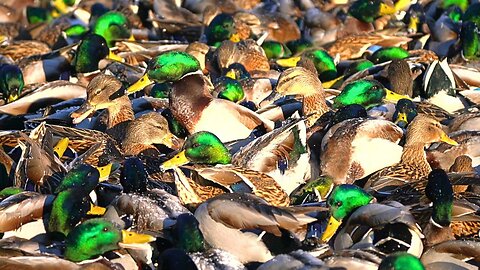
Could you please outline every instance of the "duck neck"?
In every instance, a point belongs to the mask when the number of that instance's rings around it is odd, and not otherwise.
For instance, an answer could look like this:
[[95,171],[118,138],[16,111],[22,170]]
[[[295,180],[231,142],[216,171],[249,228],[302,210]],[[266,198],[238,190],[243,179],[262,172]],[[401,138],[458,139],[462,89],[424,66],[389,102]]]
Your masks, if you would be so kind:
[[107,128],[109,129],[123,122],[133,120],[134,118],[134,114],[131,103],[128,97],[127,96],[123,96],[119,98],[118,98],[114,104],[113,106],[108,107],[108,119]]
[[209,105],[213,98],[206,85],[205,86],[205,81],[202,75],[194,74],[186,76],[174,84],[169,101],[169,106],[174,117],[190,132],[194,132],[195,125],[201,116],[201,111]]
[[319,91],[313,95],[305,96],[303,100],[303,112],[305,116],[311,115],[311,116],[307,118],[307,126],[312,126],[322,115],[328,111],[329,111],[329,108],[325,101],[325,97],[323,93]]
[[402,164],[403,163],[413,164],[424,165],[430,167],[427,160],[426,154],[424,150],[424,144],[422,143],[418,143],[408,144],[408,143],[404,146],[401,159]]

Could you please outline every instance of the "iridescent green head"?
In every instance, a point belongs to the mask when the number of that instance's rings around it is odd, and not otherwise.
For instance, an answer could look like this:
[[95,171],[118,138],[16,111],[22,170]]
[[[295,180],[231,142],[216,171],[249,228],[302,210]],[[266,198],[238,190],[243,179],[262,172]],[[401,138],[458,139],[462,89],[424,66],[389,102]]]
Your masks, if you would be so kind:
[[82,25],[78,24],[74,25],[73,25],[66,29],[64,31],[68,38],[69,37],[74,37],[72,38],[80,37],[84,35],[88,32],[88,28]]
[[402,48],[396,47],[386,47],[375,51],[376,52],[369,57],[369,60],[376,64],[377,64],[393,60],[394,59],[403,59],[408,57],[409,55],[408,51]]
[[144,166],[142,161],[136,157],[130,157],[125,160],[121,169],[120,182],[122,186],[125,193],[130,193],[134,192],[141,193],[147,191],[147,173]]
[[5,64],[0,66],[0,89],[2,92],[2,96],[4,100],[8,103],[17,100],[20,96],[24,87],[24,81],[23,74],[20,68],[15,65]]
[[376,19],[382,16],[387,15],[393,14],[397,11],[393,5],[388,4],[381,0],[357,0],[349,7],[348,13],[355,18],[363,22],[372,23]]
[[176,137],[181,138],[186,138],[189,134],[185,127],[176,119],[175,118],[169,108],[166,109],[161,112],[162,117],[163,115],[167,120],[170,132],[172,132]]
[[170,159],[164,162],[160,167],[164,170],[190,163],[207,164],[231,164],[231,156],[228,150],[218,137],[212,133],[205,131],[200,131],[189,136],[185,142],[183,148],[183,150]]
[[196,218],[192,214],[188,213],[179,215],[176,220],[175,231],[175,235],[178,241],[177,246],[181,248],[187,252],[201,252],[205,250],[205,244],[204,240],[203,235],[199,228],[199,224]]
[[215,91],[218,92],[218,98],[229,100],[235,103],[236,103],[244,99],[245,95],[243,88],[240,82],[236,80],[232,79],[228,77],[222,77],[216,82],[215,87]]
[[465,12],[462,19],[464,21],[462,22],[470,21],[474,23],[480,28],[480,5],[479,1],[468,6],[468,8]]
[[93,33],[97,34],[105,38],[109,47],[114,46],[115,40],[120,39],[126,39],[131,36],[131,32],[128,20],[122,13],[113,11],[111,11],[104,14],[98,18],[93,29]]
[[177,51],[172,51],[160,55],[150,60],[146,71],[145,75],[134,84],[127,89],[128,93],[134,93],[155,82],[159,83],[176,81],[188,73],[194,72],[200,69],[200,64],[197,59],[188,53]]
[[307,182],[306,184],[299,188],[293,191],[290,196],[291,197],[291,201],[293,205],[299,205],[307,203],[313,203],[318,202],[327,197],[333,186],[333,182],[331,177],[324,176],[319,178],[312,181]]
[[346,85],[340,94],[336,97],[334,101],[333,108],[337,109],[348,105],[357,104],[361,105],[367,109],[381,104],[385,101],[390,101],[394,102],[406,97],[388,90],[376,80],[372,80],[362,79],[350,83]]
[[411,123],[418,113],[417,112],[416,106],[411,100],[407,99],[402,99],[397,102],[395,112],[394,112],[392,121],[394,121],[398,126],[402,128],[406,128],[409,122],[410,123]]
[[65,258],[74,262],[77,262],[90,259],[94,257],[102,254],[108,251],[114,250],[119,248],[118,244],[122,241],[122,232],[113,224],[107,220],[99,219],[90,219],[75,227],[68,236],[65,242]]
[[263,42],[262,47],[263,48],[268,59],[275,59],[289,57],[292,55],[290,50],[289,50],[287,46],[282,43],[276,41],[272,41],[271,40]]
[[290,50],[292,55],[297,55],[301,53],[309,48],[313,47],[313,43],[307,39],[301,38],[301,39],[290,41],[286,43],[286,45]]
[[480,58],[480,35],[478,26],[473,22],[469,21],[465,21],[462,25],[461,33],[460,38],[462,46],[462,53],[465,58],[469,60],[474,60]]
[[425,194],[428,199],[433,202],[433,207],[432,220],[437,224],[443,227],[447,227],[450,225],[452,214],[452,208],[454,196],[452,184],[451,183],[446,172],[441,169],[435,169],[431,171],[428,177],[428,182],[425,189]]
[[212,133],[203,131],[190,135],[186,140],[184,145],[185,155],[190,161],[194,163],[217,164],[231,164],[231,156],[228,150],[218,137]]
[[331,216],[335,218],[336,220],[341,221],[352,213],[357,209],[362,206],[369,204],[373,200],[373,196],[372,196],[359,187],[354,185],[343,184],[334,188],[327,201],[330,210]]
[[422,263],[418,258],[411,254],[406,252],[397,252],[390,255],[383,259],[379,266],[378,270],[424,270],[425,268]]
[[236,34],[235,23],[233,18],[230,14],[221,13],[216,16],[210,23],[207,27],[205,31],[206,36],[207,40],[207,44],[213,46],[218,46],[222,41],[226,40],[239,41]]
[[334,60],[326,51],[322,50],[315,50],[309,51],[304,53],[304,55],[312,60],[319,75],[320,81],[328,81],[332,80],[337,77],[337,69]]
[[363,60],[359,60],[352,63],[348,66],[344,73],[344,78],[347,78],[354,74],[358,72],[369,68],[375,65],[370,61],[365,59]]
[[89,194],[98,184],[100,175],[98,170],[90,165],[83,164],[71,170],[64,178],[55,191],[56,197],[53,203],[48,225],[47,232],[59,232],[67,236],[74,227],[87,213],[91,208]]
[[92,72],[98,70],[98,65],[100,60],[104,59],[108,56],[110,52],[105,39],[103,37],[96,34],[90,34],[85,36],[77,48],[75,57],[73,61],[73,65],[76,72],[81,73],[85,73]]

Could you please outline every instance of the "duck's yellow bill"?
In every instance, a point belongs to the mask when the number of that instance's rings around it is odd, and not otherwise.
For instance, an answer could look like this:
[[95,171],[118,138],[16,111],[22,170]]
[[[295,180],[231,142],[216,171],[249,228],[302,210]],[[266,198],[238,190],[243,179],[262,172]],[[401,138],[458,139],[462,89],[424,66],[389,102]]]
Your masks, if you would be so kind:
[[328,222],[328,224],[322,236],[321,240],[324,242],[328,242],[333,236],[341,225],[341,221],[339,221],[332,216],[330,216],[330,218]]
[[63,14],[67,13],[68,9],[68,7],[63,0],[54,0],[52,4],[55,9],[52,13],[53,18],[54,17],[58,17],[62,14]]
[[162,169],[165,170],[180,166],[186,164],[187,164],[190,162],[186,156],[185,154],[185,150],[182,150],[182,151],[176,154],[175,156],[168,160],[164,162],[161,166]]
[[67,137],[60,139],[56,145],[55,145],[53,149],[55,153],[56,153],[59,158],[63,157],[63,156],[65,152],[68,147],[69,142],[69,138]]
[[120,62],[124,62],[124,59],[113,52],[111,51],[109,51],[109,54],[107,58],[111,60],[114,60]]
[[98,172],[99,170],[100,175],[99,179],[100,181],[104,181],[107,180],[111,172],[112,167],[112,163],[110,163],[106,165],[101,167],[97,167]]
[[230,41],[235,42],[235,43],[240,41],[240,37],[239,35],[235,33],[236,34],[232,34],[230,38]]
[[133,35],[134,34],[131,34],[128,39],[128,41],[136,41],[136,40]]
[[235,71],[233,70],[228,71],[225,75],[226,77],[236,80],[236,78]]
[[343,82],[344,75],[343,77],[343,75],[339,77],[329,81],[325,82],[322,83],[322,86],[327,89],[335,88],[334,87],[334,86],[342,82]]
[[403,122],[401,121],[408,123],[407,116],[407,114],[405,113],[398,113],[397,117],[394,123],[397,124],[400,122]]
[[397,9],[396,11],[395,6],[391,6],[384,3],[380,3],[380,7],[379,14],[382,16],[386,15],[390,15],[396,13]]
[[279,59],[275,62],[282,67],[295,67],[298,62],[299,62],[301,58],[300,56],[295,56],[297,57],[293,57],[281,59]]
[[90,206],[90,210],[86,213],[89,215],[103,216],[105,214],[106,210],[106,208],[98,206],[95,205],[91,203]]
[[385,96],[384,100],[390,102],[395,103],[401,99],[407,99],[411,100],[411,98],[407,96],[398,94],[390,90],[386,89],[386,98]]
[[413,33],[417,31],[419,22],[419,18],[415,17],[411,17],[408,24],[408,31]]
[[120,243],[127,244],[139,244],[148,243],[156,240],[156,238],[150,235],[145,234],[141,234],[130,231],[122,230],[122,242]]
[[458,143],[454,140],[449,137],[446,133],[443,133],[440,138],[441,141],[451,145],[458,145]]
[[400,11],[404,10],[406,11],[409,7],[411,5],[411,1],[409,0],[400,0],[394,4],[394,7],[396,11]]
[[18,93],[11,93],[9,96],[8,94],[7,103],[10,103],[16,101],[19,97]]
[[148,74],[145,74],[136,82],[127,89],[127,93],[134,93],[141,90],[146,87],[154,83],[154,82],[149,79]]

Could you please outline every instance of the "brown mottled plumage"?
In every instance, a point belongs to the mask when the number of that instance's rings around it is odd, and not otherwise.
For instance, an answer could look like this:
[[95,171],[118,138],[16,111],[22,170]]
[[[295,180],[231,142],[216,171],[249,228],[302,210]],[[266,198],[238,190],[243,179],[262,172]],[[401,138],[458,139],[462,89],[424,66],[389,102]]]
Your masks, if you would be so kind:
[[249,39],[237,43],[227,40],[222,42],[222,43],[216,52],[217,56],[217,60],[218,66],[222,69],[229,67],[232,63],[240,63],[246,68],[248,72],[257,71],[269,71],[270,67],[269,63],[264,51],[254,40]]

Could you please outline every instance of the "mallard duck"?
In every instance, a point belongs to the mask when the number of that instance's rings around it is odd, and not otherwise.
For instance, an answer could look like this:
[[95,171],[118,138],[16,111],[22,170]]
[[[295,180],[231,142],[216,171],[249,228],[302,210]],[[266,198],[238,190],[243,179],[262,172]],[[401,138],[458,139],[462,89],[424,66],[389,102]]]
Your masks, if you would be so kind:
[[188,213],[179,216],[175,225],[172,231],[175,248],[164,251],[160,259],[159,265],[162,265],[162,269],[173,269],[172,267],[175,261],[192,262],[190,267],[183,266],[183,269],[226,269],[245,269],[244,265],[233,255],[221,249],[213,248],[207,248],[207,244],[199,227],[199,223],[193,215]]
[[382,16],[394,14],[398,10],[396,10],[395,6],[391,5],[391,3],[378,0],[378,1],[369,2],[364,0],[358,0],[353,2],[348,11],[349,15],[350,15],[363,22],[372,23],[376,19]]
[[89,194],[99,182],[99,172],[94,167],[87,165],[81,165],[68,172],[52,195],[43,195],[32,192],[22,192],[8,197],[1,202],[2,214],[0,231],[4,233],[10,231],[19,229],[23,225],[35,220],[43,220],[38,230],[29,233],[27,228],[23,236],[30,234],[30,238],[36,235],[33,233],[44,232],[58,232],[66,236],[81,219],[85,217],[87,213],[101,215],[105,210],[93,205],[90,201]]
[[[426,244],[430,246],[441,242],[458,238],[472,237],[478,234],[480,227],[480,216],[476,213],[478,206],[471,203],[460,196],[460,198],[455,198],[453,187],[447,174],[442,169],[434,169],[428,176],[428,181],[425,187],[425,196],[432,202],[432,206],[427,208],[415,207],[410,211],[422,225],[426,240]],[[428,222],[424,221],[430,215],[430,219]],[[427,213],[431,211],[431,214]]]
[[126,95],[121,82],[112,75],[99,74],[87,85],[87,98],[84,104],[76,111],[72,113],[73,123],[77,124],[84,120],[91,114],[97,110],[103,109],[107,109],[108,113],[107,123],[106,123],[108,130],[122,123],[127,123],[135,118],[130,100]]
[[[363,189],[353,185],[344,184],[334,188],[327,201],[330,208],[330,218],[326,229],[322,237],[322,241],[328,241],[337,233],[334,243],[335,250],[341,250],[347,248],[359,249],[368,248],[373,248],[387,254],[399,251],[404,251],[416,256],[421,256],[423,249],[422,240],[423,236],[414,218],[407,208],[401,204],[396,202],[392,202],[384,204],[375,203],[374,197],[365,192]],[[342,224],[343,228],[337,232]]]
[[407,129],[406,140],[402,153],[401,160],[398,164],[383,169],[371,176],[365,185],[365,188],[378,191],[386,190],[393,185],[393,186],[413,180],[419,180],[426,177],[431,170],[431,168],[427,160],[424,148],[426,144],[441,141],[453,145],[459,144],[450,138],[442,129],[440,124],[435,120],[426,116],[418,115]]
[[2,93],[2,97],[6,104],[14,101],[19,98],[22,92],[24,85],[24,81],[22,71],[18,67],[14,65],[8,65],[8,64],[0,66],[0,86]]
[[[271,206],[261,199],[251,194],[226,193],[208,200],[199,206],[195,212],[195,216],[199,223],[199,227],[206,241],[214,248],[220,248],[230,253],[235,256],[243,263],[255,261],[260,262],[265,262],[273,257],[265,244],[259,239],[257,235],[250,232],[241,232],[240,229],[260,229],[278,236],[282,234],[281,229],[294,233],[301,231],[302,226],[308,223],[317,220],[305,214],[316,210],[305,208],[279,208]],[[243,214],[236,216],[235,212]]]
[[[239,192],[250,191],[258,196],[263,198],[271,204],[285,206],[289,204],[289,200],[288,196],[279,184],[271,177],[261,172],[250,169],[244,164],[234,164],[234,166],[206,167],[193,167],[192,171],[196,172],[201,177],[215,183],[215,185],[203,185],[187,179],[178,169],[177,172],[179,179],[175,181],[180,198],[185,202],[194,203],[202,202],[216,195],[224,193],[227,191]],[[187,138],[181,152],[176,155],[162,164],[160,168],[168,169],[189,163],[205,164],[210,165],[221,164],[226,165],[232,163],[232,157],[225,145],[213,134],[207,132],[197,132]],[[248,154],[241,153],[240,161],[243,161]],[[193,197],[193,199],[188,199],[188,197]]]
[[36,55],[40,55],[47,54],[51,52],[51,48],[46,44],[42,42],[37,41],[33,41],[27,40],[29,41],[13,41],[6,44],[0,46],[0,54],[1,54],[10,58],[16,62],[26,57]]
[[280,66],[285,67],[292,67],[296,65],[299,66],[299,61],[304,61],[306,60],[301,58],[307,58],[311,60],[318,74],[320,80],[323,82],[331,81],[337,77],[337,69],[335,59],[325,51],[321,49],[308,49],[303,52],[301,56],[297,56],[290,58],[284,59],[280,59],[276,61]]
[[452,240],[443,242],[433,246],[427,250],[425,252],[421,257],[421,261],[426,267],[426,269],[443,269],[453,267],[468,269],[476,269],[478,262],[477,256],[480,243],[477,239],[464,239],[460,240]]
[[235,43],[231,41],[226,41],[222,42],[215,52],[218,66],[221,69],[225,69],[231,65],[231,64],[238,63],[242,64],[248,72],[259,71],[263,71],[265,72],[270,70],[270,66],[267,58],[263,49],[257,43],[257,42],[251,39],[246,40]]
[[238,20],[236,21],[232,15],[222,13],[215,16],[208,25],[205,30],[206,39],[208,44],[213,46],[218,45],[225,40],[230,40],[236,42],[247,39],[250,35],[251,31],[247,25]]
[[402,149],[398,144],[403,135],[403,130],[390,121],[376,119],[354,118],[339,123],[331,127],[322,140],[322,151],[320,155],[320,167],[322,174],[333,178],[333,182],[337,184],[346,183],[351,183],[381,169],[392,165],[400,161]]
[[[205,77],[199,74],[194,73],[184,76],[187,73],[199,70],[199,62],[192,56],[182,52],[170,52],[161,55],[151,60],[144,76],[136,83],[128,88],[128,92],[135,92],[152,83],[151,79],[157,82],[170,81],[174,81],[170,98],[170,109],[173,115],[187,130],[191,134],[200,131],[209,131],[220,137],[221,141],[229,141],[237,139],[243,139],[247,137],[253,129],[260,125],[264,125],[270,131],[273,127],[273,123],[265,119],[244,107],[234,103],[221,99],[216,99],[212,97],[208,88],[209,83]],[[226,123],[229,125],[212,125],[221,116],[221,123]]]

